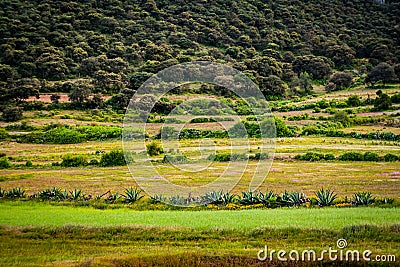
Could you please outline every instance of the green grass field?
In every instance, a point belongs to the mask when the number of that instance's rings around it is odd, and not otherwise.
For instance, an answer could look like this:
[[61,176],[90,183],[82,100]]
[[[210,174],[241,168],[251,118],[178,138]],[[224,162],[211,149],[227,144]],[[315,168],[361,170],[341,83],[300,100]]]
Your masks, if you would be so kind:
[[151,265],[168,266],[185,265],[214,266],[215,262],[222,264],[248,265],[257,264],[256,253],[266,245],[273,249],[313,249],[318,251],[335,246],[337,238],[345,238],[351,249],[370,249],[376,254],[387,254],[399,256],[400,229],[398,223],[400,219],[398,208],[322,208],[307,209],[301,208],[265,210],[219,211],[133,211],[127,208],[112,210],[96,210],[92,208],[63,207],[31,202],[6,202],[0,204],[0,264],[6,266],[14,265],[25,266],[39,266],[50,264],[57,266],[85,266],[89,264],[96,266],[144,266]]
[[313,228],[339,229],[350,224],[365,224],[388,225],[400,222],[400,213],[398,208],[374,208],[370,207],[350,208],[317,208],[307,209],[303,208],[261,209],[233,211],[222,210],[218,211],[192,211],[188,210],[182,211],[137,211],[126,208],[110,210],[101,210],[90,208],[55,206],[37,203],[23,202],[6,202],[0,204],[2,212],[0,216],[0,224],[15,226],[59,226],[68,225],[105,226],[128,225],[158,227],[175,227],[201,230],[206,229],[228,229],[247,230],[262,227],[275,227],[279,228],[292,227],[308,229]]

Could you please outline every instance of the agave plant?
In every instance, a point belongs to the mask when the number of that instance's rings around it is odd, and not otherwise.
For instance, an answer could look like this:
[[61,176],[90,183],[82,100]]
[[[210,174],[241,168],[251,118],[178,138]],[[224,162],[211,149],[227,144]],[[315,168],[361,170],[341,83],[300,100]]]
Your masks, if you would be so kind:
[[258,195],[257,198],[258,198],[258,202],[266,206],[270,206],[270,204],[271,198],[275,196],[275,195],[271,189],[269,192],[267,190],[265,194],[264,195],[261,191]]
[[318,205],[322,207],[324,206],[328,206],[332,205],[337,196],[337,194],[334,194],[334,191],[332,191],[329,189],[328,188],[325,192],[323,188],[320,189],[320,190],[316,192],[317,200]]
[[8,198],[13,198],[11,199],[18,198],[24,198],[25,196],[25,191],[22,189],[18,187],[17,188],[13,188],[7,192],[5,192],[5,196]]
[[37,194],[37,197],[42,200],[54,200],[58,201],[60,200],[64,200],[68,198],[68,193],[66,190],[62,191],[61,189],[54,187],[51,189],[46,189],[42,191]]
[[300,206],[300,205],[305,203],[309,201],[309,199],[307,199],[304,193],[295,192],[291,192],[289,195],[289,200],[290,206]]
[[6,196],[6,191],[1,188],[0,189],[0,198],[2,198]]
[[222,195],[222,204],[225,205],[229,204],[230,203],[234,203],[236,200],[236,196],[235,194],[231,194],[228,192]]
[[69,192],[70,194],[70,200],[76,201],[82,199],[83,196],[82,191],[83,190],[75,189],[74,190]]
[[118,192],[113,193],[110,191],[109,190],[109,194],[108,196],[105,200],[106,202],[111,203],[115,203],[120,197]]
[[206,193],[202,198],[202,200],[204,203],[217,205],[223,203],[223,198],[222,200],[223,195],[223,192],[221,191],[211,191],[213,192]]
[[157,195],[155,195],[150,197],[150,202],[155,204],[156,203],[164,202],[167,199],[161,194]]
[[362,205],[369,205],[373,203],[374,203],[375,199],[376,198],[372,198],[372,196],[370,192],[358,192],[353,195],[353,198],[351,202],[352,204],[357,206]]
[[291,204],[290,199],[290,195],[285,189],[285,192],[281,194],[283,195],[278,195],[276,198],[276,203],[277,205],[285,207],[286,206],[290,206]]
[[186,206],[187,204],[187,202],[185,198],[178,195],[173,196],[169,197],[169,202],[171,205],[180,206]]
[[124,198],[124,202],[127,203],[133,203],[139,200],[145,196],[139,194],[143,193],[142,192],[142,190],[140,189],[129,187],[131,188],[125,189],[124,195],[123,193],[122,197]]
[[246,192],[242,192],[242,196],[239,201],[240,204],[243,205],[249,205],[260,204],[259,196],[258,193],[254,192],[250,190],[251,191]]

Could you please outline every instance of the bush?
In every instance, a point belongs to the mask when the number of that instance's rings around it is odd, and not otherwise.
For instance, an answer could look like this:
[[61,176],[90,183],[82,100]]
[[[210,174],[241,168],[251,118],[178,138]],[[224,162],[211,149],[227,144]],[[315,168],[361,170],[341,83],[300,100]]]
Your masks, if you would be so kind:
[[77,167],[84,166],[88,164],[88,160],[87,156],[84,155],[68,154],[64,156],[63,156],[61,164],[62,167]]
[[361,101],[359,97],[360,96],[354,95],[353,95],[349,97],[346,102],[349,107],[357,107],[361,105]]
[[380,158],[378,154],[371,152],[366,152],[363,157],[364,159],[364,161],[374,161],[376,162],[380,160]]
[[13,122],[22,119],[23,113],[21,108],[19,107],[8,107],[4,108],[1,118],[3,121],[8,122]]
[[94,141],[99,140],[103,140],[113,138],[120,138],[122,134],[122,129],[121,127],[111,126],[81,126],[76,129],[78,132],[84,135],[86,140],[90,140]]
[[325,154],[324,157],[325,160],[334,160],[337,158],[332,154]]
[[115,166],[122,166],[126,165],[124,154],[122,150],[113,150],[109,152],[102,154],[102,156],[100,162],[100,166],[106,167]]
[[155,156],[159,155],[163,153],[163,149],[161,144],[159,142],[153,141],[150,143],[146,144],[147,152],[149,156]]
[[386,154],[384,157],[384,161],[386,162],[390,162],[397,161],[399,160],[399,157],[396,155],[392,154],[388,153],[390,154]]
[[0,141],[5,140],[9,138],[9,134],[7,132],[4,128],[0,128]]
[[58,127],[53,129],[52,129],[45,133],[44,136],[44,143],[61,144],[74,144],[79,143],[85,140],[85,135],[80,133],[75,130],[62,127]]
[[9,168],[11,167],[11,163],[9,159],[8,158],[8,157],[3,156],[5,157],[0,157],[0,169],[4,169]]
[[356,152],[347,152],[339,156],[339,160],[344,161],[363,161],[364,159],[364,158],[363,154]]
[[189,161],[189,159],[184,155],[164,155],[164,157],[162,161],[162,163],[180,164],[188,163]]

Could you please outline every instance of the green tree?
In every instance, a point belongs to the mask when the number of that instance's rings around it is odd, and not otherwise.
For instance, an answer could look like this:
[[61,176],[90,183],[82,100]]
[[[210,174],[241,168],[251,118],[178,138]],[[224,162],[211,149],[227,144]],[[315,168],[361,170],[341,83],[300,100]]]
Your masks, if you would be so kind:
[[382,62],[373,68],[367,75],[365,79],[365,83],[369,83],[374,87],[375,84],[380,81],[383,83],[384,87],[386,83],[391,81],[394,80],[395,76],[394,68],[390,65],[388,63]]
[[2,116],[1,117],[3,121],[8,122],[12,122],[17,121],[21,119],[23,115],[22,108],[18,107],[5,107],[3,110]]
[[377,110],[385,110],[390,109],[390,108],[392,105],[391,99],[388,95],[384,93],[380,90],[379,89],[376,93],[378,97],[375,99],[374,104],[374,108]]
[[328,81],[328,83],[332,83],[335,84],[335,89],[338,90],[339,90],[350,87],[350,86],[352,83],[353,78],[351,74],[344,72],[337,72],[333,74]]

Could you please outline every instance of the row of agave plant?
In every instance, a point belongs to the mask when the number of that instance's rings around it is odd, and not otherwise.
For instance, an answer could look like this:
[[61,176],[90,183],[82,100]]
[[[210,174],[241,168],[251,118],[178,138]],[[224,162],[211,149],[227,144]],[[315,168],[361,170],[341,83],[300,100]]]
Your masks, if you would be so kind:
[[[313,206],[317,205],[322,207],[333,205],[338,196],[331,190],[322,188],[315,193],[315,197],[308,199],[304,193],[294,192],[285,192],[281,194],[274,193],[273,191],[259,192],[247,191],[249,192],[242,192],[241,196],[221,191],[215,191],[207,193],[203,196],[195,198],[190,196],[186,198],[178,195],[167,197],[160,195],[155,195],[150,197],[149,202],[154,204],[162,202],[177,206],[208,205],[208,204],[221,206],[225,206],[229,204],[235,204],[243,206],[260,205],[271,208],[278,207],[294,207],[303,205],[308,203]],[[85,195],[82,190],[76,189],[71,191],[63,190],[55,187],[50,189],[46,189],[37,193],[28,196],[22,188],[14,188],[7,191],[0,188],[0,198],[11,199],[20,199],[25,198],[46,201],[103,201],[106,203],[127,203],[131,204],[136,202],[144,197],[143,192],[141,189],[131,187],[124,190],[124,193],[120,195],[118,192],[113,193],[109,191],[101,195],[94,196],[90,195]],[[360,205],[369,205],[375,203],[376,199],[372,196],[370,192],[358,192],[353,195],[350,201],[346,198],[342,203],[346,203],[357,206]],[[394,199],[384,198],[378,202],[384,204],[393,204]]]
[[59,188],[54,187],[50,189],[46,189],[34,194],[28,196],[24,190],[20,188],[14,188],[7,191],[0,188],[0,198],[15,199],[24,199],[22,198],[36,199],[44,201],[48,200],[51,201],[82,201],[99,200],[103,200],[108,203],[114,203],[120,200],[124,203],[133,203],[139,200],[145,196],[141,194],[142,190],[135,188],[131,188],[125,189],[124,194],[120,194],[117,192],[113,193],[109,191],[101,195],[94,196],[90,195],[85,195],[81,189],[75,189],[71,191],[63,190]]

